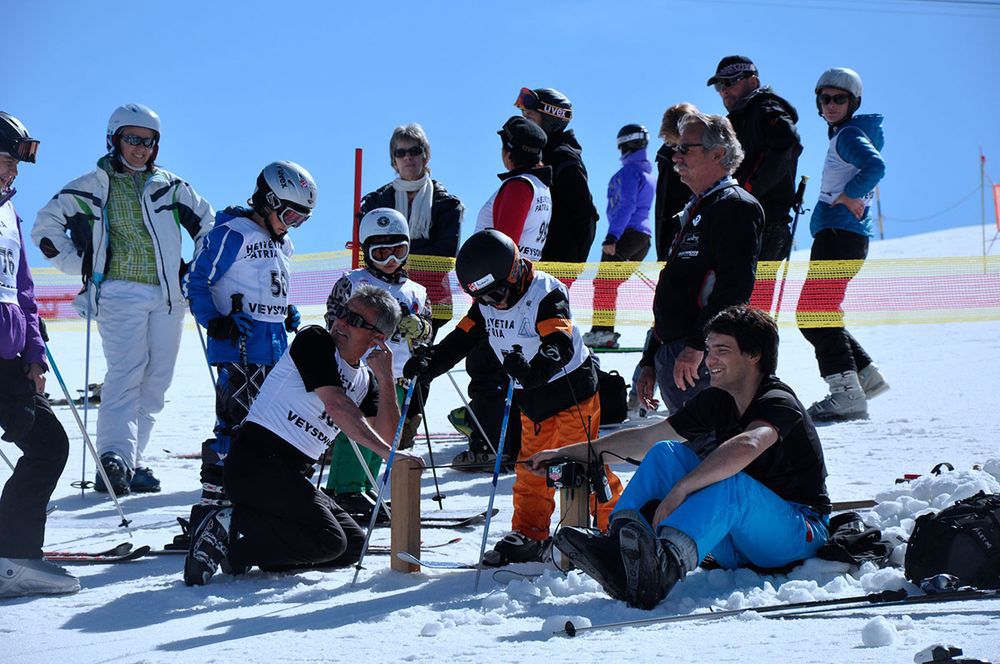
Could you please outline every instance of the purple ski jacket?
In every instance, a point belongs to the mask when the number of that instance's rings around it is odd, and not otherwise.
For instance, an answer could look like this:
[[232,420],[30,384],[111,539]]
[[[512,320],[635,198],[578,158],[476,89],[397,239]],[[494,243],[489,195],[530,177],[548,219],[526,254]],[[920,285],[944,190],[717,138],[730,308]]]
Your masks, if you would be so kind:
[[622,167],[611,178],[608,188],[608,198],[607,217],[609,221],[609,229],[605,243],[618,240],[626,229],[632,229],[648,235],[652,234],[649,216],[656,190],[656,177],[652,173],[653,169],[652,164],[647,157],[646,149],[642,148],[621,157]]
[[[39,364],[47,368],[45,357],[45,347],[41,337],[33,282],[25,250],[24,238],[21,229],[22,221],[14,211],[20,243],[20,249],[16,280],[18,304],[0,303],[0,359],[13,359],[21,354],[25,362]],[[13,212],[13,203],[9,200],[2,206],[10,206]]]

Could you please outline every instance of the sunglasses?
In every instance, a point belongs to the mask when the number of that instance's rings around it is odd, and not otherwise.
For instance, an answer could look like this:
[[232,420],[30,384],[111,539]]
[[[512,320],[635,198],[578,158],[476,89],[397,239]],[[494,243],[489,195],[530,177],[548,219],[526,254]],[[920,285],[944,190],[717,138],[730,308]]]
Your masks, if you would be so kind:
[[834,95],[822,94],[817,95],[817,98],[821,105],[830,105],[828,104],[842,105],[848,103],[851,95],[844,93]]
[[718,92],[731,87],[748,77],[743,75],[735,77],[719,80],[713,84],[714,89]]
[[409,249],[409,242],[374,245],[370,247],[369,252],[370,257],[373,262],[380,266],[386,265],[390,260],[395,259],[395,263],[400,263],[408,257]]
[[122,135],[121,140],[126,143],[133,146],[142,146],[148,148],[152,148],[157,142],[155,138],[151,137],[143,137],[131,134],[126,135]]
[[684,155],[688,154],[692,148],[697,147],[705,147],[700,143],[680,143],[674,146],[675,151],[679,154]]
[[395,158],[403,158],[407,156],[411,156],[416,157],[424,154],[424,148],[421,146],[414,146],[409,148],[396,148],[393,152]]
[[345,307],[339,317],[345,321],[350,326],[359,329],[363,329],[375,332],[381,333],[381,330],[375,326],[369,323],[359,314]]

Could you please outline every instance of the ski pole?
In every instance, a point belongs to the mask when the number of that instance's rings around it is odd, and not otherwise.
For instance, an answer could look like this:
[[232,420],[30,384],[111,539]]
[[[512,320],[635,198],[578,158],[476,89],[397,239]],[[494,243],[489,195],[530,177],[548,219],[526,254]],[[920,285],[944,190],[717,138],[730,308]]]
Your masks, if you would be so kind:
[[130,521],[126,517],[104,468],[100,461],[98,454],[91,440],[84,423],[80,416],[56,363],[49,347],[46,344],[46,354],[50,365],[65,396],[69,406],[80,429],[86,446],[90,451],[95,461],[97,469],[103,480],[110,496],[122,520],[118,527],[126,527],[131,538],[132,532],[129,527]]
[[778,295],[775,305],[775,313],[774,317],[775,323],[777,323],[784,291],[786,279],[790,264],[790,255],[791,251],[794,246],[794,239],[798,221],[800,214],[804,212],[802,205],[803,203],[805,190],[809,177],[804,174],[801,178],[793,200],[793,208],[795,212],[791,228],[791,243],[788,249],[788,255],[784,260],[783,271],[779,286]]
[[[83,421],[83,426],[86,430],[88,423],[90,382],[89,378],[90,372],[91,331],[92,319],[92,301],[90,293],[90,285],[88,282],[85,286],[87,302],[87,315],[85,359],[85,387],[83,401],[84,412]],[[81,463],[81,496],[83,498],[86,484],[86,447],[81,449],[82,460]],[[101,466],[98,460],[96,465]],[[66,400],[70,400],[68,394]],[[105,485],[110,487],[110,483]]]
[[4,454],[2,450],[0,450],[0,457],[2,457],[6,464],[10,469],[13,473],[15,471],[15,467],[8,457]]
[[488,437],[485,432],[464,394],[461,390],[450,371],[446,373],[463,403],[467,413],[472,420],[478,430],[492,453],[496,454],[497,450]]
[[440,490],[430,438],[429,428],[425,408],[425,404],[422,390],[418,388],[416,392],[418,400],[418,404],[423,422],[431,467],[436,493],[432,500],[438,503],[439,509],[443,510],[443,500],[445,497]]
[[362,566],[363,561],[368,549],[370,539],[373,534],[379,510],[384,508],[383,494],[388,486],[392,464],[401,438],[405,420],[417,381],[413,379],[408,387],[402,404],[399,422],[392,442],[377,496],[376,504],[374,507],[359,559],[355,566],[355,572],[351,585],[355,585]]
[[[372,474],[363,456],[357,443],[352,440],[348,439],[350,445],[353,450],[358,461],[363,470],[367,480],[371,483],[373,488],[379,484]],[[391,514],[388,505],[383,504],[382,507],[385,511],[388,517],[391,519]]]
[[493,474],[491,491],[487,511],[475,583],[475,591],[478,592],[484,557],[491,521],[492,513],[502,461],[502,456],[511,410],[514,386],[514,380],[510,377],[506,396],[504,413],[498,442]]
[[195,321],[195,325],[198,333],[201,345],[208,369],[214,392],[217,380],[208,357],[207,345],[205,337],[199,322]]
[[[240,332],[239,337],[239,346],[240,360],[245,376],[248,372],[247,365],[248,367],[247,342],[246,335]],[[231,295],[232,308],[231,313],[233,314],[243,312],[243,293],[235,293]]]

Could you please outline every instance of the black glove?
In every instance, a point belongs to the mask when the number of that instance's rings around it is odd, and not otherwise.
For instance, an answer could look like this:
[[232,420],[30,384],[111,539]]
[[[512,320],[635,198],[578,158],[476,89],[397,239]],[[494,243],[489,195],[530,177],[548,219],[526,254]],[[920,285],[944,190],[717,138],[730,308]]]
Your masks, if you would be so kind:
[[513,351],[506,355],[503,362],[503,367],[507,374],[517,381],[523,388],[532,389],[543,386],[564,364],[560,359],[559,349],[554,346],[542,344],[539,351],[531,361],[527,360],[519,346],[515,346]]
[[252,335],[252,317],[246,313],[241,311],[235,312],[227,316],[221,316],[210,320],[207,326],[207,332],[210,337],[221,340],[229,339],[236,342],[242,335],[248,337]]
[[417,379],[421,382],[429,382],[429,378],[426,375],[435,352],[435,348],[431,346],[418,346],[413,349],[411,356],[404,365],[403,370],[403,377],[409,379]]
[[519,348],[505,355],[503,363],[503,368],[508,375],[526,388],[536,386],[533,377],[533,373],[531,365]]

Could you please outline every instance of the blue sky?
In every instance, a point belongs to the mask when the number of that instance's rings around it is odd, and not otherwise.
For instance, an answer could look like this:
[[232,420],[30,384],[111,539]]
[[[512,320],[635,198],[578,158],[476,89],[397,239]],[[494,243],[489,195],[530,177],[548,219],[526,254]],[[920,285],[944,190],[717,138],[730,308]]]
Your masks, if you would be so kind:
[[[29,227],[38,209],[68,181],[92,168],[103,151],[107,118],[117,105],[136,100],[158,111],[164,124],[159,164],[186,179],[218,209],[245,201],[262,165],[287,158],[307,166],[319,183],[317,214],[293,235],[299,253],[340,249],[350,237],[355,147],[364,149],[363,192],[392,180],[387,143],[394,125],[414,121],[423,123],[432,144],[432,175],[462,199],[467,208],[464,238],[502,171],[497,130],[516,109],[511,105],[521,86],[559,88],[573,101],[578,134],[599,212],[598,237],[605,235],[606,182],[618,167],[614,138],[622,124],[641,121],[655,134],[665,107],[686,100],[709,112],[724,113],[720,98],[705,82],[722,56],[739,52],[755,59],[763,81],[798,107],[804,147],[798,171],[811,176],[806,203],[815,202],[827,142],[824,122],[814,113],[813,86],[823,69],[844,65],[860,71],[865,83],[862,111],[885,114],[887,175],[881,186],[886,238],[980,222],[979,149],[987,155],[987,172],[1000,179],[1000,86],[994,81],[1000,60],[1000,4],[953,1],[888,0],[607,2],[556,0],[541,2],[213,2],[129,3],[14,0],[5,10],[6,78],[0,108],[19,116],[42,142],[38,164],[22,167],[14,203]],[[796,239],[800,248],[809,245],[806,219]],[[46,264],[32,246],[31,265]]]

